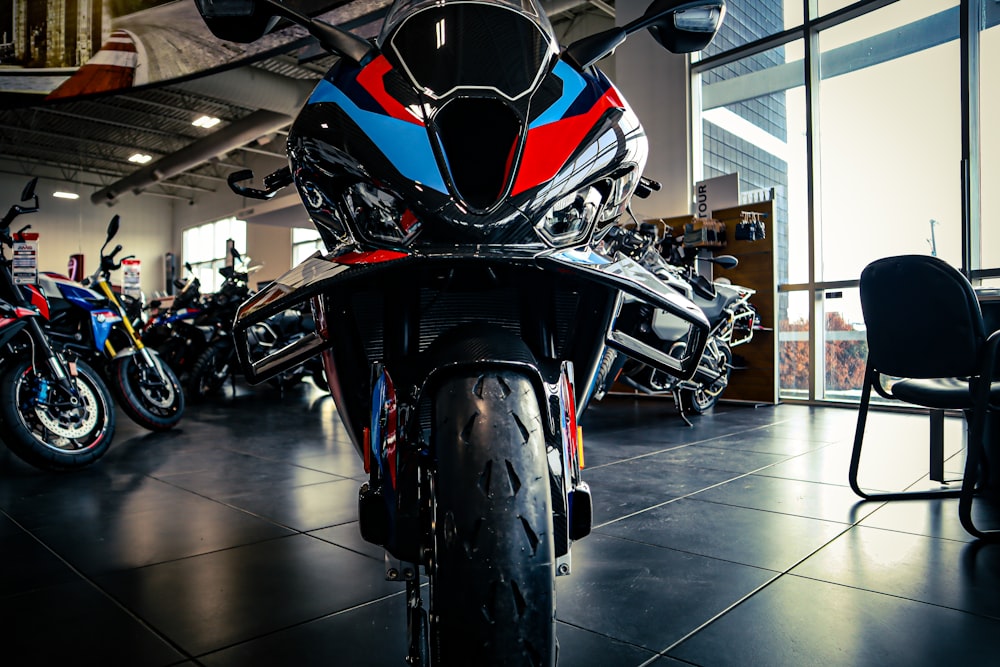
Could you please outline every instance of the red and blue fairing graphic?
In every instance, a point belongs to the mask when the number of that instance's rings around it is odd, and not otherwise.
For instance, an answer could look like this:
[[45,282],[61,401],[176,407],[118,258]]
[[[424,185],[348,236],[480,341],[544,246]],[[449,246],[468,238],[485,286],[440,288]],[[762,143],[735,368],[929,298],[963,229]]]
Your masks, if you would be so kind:
[[585,144],[588,136],[609,109],[625,109],[625,103],[613,85],[602,75],[582,74],[564,61],[558,61],[551,74],[562,82],[562,95],[529,124],[516,180],[511,194],[515,196],[552,179],[560,170]]
[[[439,163],[419,104],[406,105],[387,90],[386,77],[394,71],[385,56],[379,56],[362,68],[340,67],[316,86],[308,105],[330,103],[336,105],[378,149],[403,178],[443,194],[449,193],[442,173],[448,172],[448,165]],[[625,109],[625,102],[610,82],[596,71],[580,72],[560,59],[548,76],[557,79],[561,94],[528,123],[526,135],[512,153],[507,173],[516,175],[511,194],[515,196],[547,182],[583,147],[588,136],[608,109]]]
[[385,76],[392,68],[384,56],[379,56],[361,69],[343,67],[335,70],[337,77],[320,81],[309,100],[308,105],[331,103],[337,106],[348,116],[404,178],[442,193],[447,190],[436,161],[423,120],[386,91]]

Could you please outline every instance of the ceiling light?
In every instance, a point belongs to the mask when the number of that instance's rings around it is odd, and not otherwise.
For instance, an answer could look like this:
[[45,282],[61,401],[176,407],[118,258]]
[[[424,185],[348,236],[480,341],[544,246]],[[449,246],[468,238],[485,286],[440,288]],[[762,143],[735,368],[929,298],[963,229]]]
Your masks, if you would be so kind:
[[59,191],[53,192],[53,197],[64,199],[75,200],[79,198],[78,194],[74,193]]
[[128,158],[129,162],[141,164],[146,164],[152,160],[152,156],[145,154],[140,153],[136,153]]
[[203,115],[192,122],[192,125],[203,128],[210,128],[216,125],[220,122],[219,118]]

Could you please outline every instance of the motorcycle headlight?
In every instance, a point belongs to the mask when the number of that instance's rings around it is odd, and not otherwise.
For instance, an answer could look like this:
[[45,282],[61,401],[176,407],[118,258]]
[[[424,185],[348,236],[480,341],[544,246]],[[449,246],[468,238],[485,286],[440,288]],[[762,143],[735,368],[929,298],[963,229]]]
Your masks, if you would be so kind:
[[349,187],[344,194],[344,201],[349,210],[357,229],[362,235],[373,239],[395,244],[404,244],[412,240],[421,230],[421,222],[406,206],[404,202],[393,195],[364,182],[359,182]]
[[583,240],[590,231],[603,202],[603,196],[597,188],[591,186],[570,194],[558,200],[535,225],[537,232],[548,243],[557,247],[573,244]]

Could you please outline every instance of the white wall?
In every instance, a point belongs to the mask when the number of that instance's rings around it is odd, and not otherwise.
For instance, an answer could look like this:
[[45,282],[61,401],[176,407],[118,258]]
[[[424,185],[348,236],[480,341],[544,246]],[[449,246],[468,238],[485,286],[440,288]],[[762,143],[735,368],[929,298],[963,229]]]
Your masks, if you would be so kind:
[[[650,148],[649,157],[644,175],[662,183],[662,189],[645,200],[633,199],[633,209],[639,218],[674,216],[686,214],[691,210],[692,191],[690,143],[688,57],[667,52],[644,30],[631,36],[616,52],[613,80],[636,112],[648,136]],[[617,0],[616,5],[616,24],[623,25],[644,13],[650,0]]]
[[[17,217],[11,226],[11,231],[16,231],[26,224],[31,224],[31,231],[39,233],[39,269],[66,273],[69,256],[76,253],[84,253],[85,269],[88,275],[99,267],[99,250],[104,241],[108,223],[114,214],[120,214],[120,230],[114,242],[124,246],[119,258],[133,253],[141,262],[141,287],[147,294],[164,289],[163,254],[173,249],[173,200],[149,196],[124,198],[115,207],[97,206],[89,201],[90,189],[47,180],[39,180],[36,190],[40,204],[39,212]],[[20,192],[29,178],[0,173],[0,206],[4,212],[20,199]],[[80,193],[78,200],[65,200],[51,197],[57,189]],[[111,279],[120,284],[121,275],[119,271]]]

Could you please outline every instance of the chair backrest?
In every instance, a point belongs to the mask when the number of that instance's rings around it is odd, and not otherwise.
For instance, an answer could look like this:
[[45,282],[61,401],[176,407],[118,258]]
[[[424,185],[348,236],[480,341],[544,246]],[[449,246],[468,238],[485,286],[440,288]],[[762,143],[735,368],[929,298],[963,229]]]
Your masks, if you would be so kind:
[[936,257],[917,255],[903,255],[875,260],[863,270],[860,281],[860,295],[867,331],[870,364],[881,373],[899,377],[916,378],[961,377],[975,375],[985,336],[982,314],[972,285],[960,271]]

